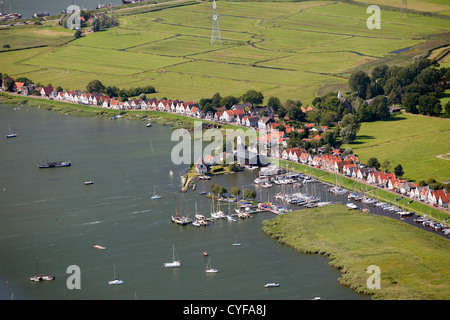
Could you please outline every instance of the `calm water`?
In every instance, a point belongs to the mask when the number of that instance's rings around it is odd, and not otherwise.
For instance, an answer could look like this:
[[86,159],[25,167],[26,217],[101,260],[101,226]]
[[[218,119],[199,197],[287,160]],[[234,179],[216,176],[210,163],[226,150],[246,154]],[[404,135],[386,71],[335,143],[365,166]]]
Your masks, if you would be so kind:
[[[198,190],[180,194],[180,174],[187,166],[174,166],[170,159],[171,148],[177,143],[170,141],[171,129],[157,124],[148,129],[143,121],[116,120],[63,116],[56,112],[24,107],[15,111],[14,106],[0,105],[0,298],[9,299],[13,295],[14,299],[146,299],[258,299],[294,299],[303,300],[317,296],[329,299],[367,299],[338,284],[339,272],[328,265],[328,259],[315,255],[303,255],[272,240],[261,232],[261,220],[275,218],[271,213],[256,214],[253,218],[236,222],[216,221],[207,228],[183,227],[174,224],[169,220],[174,211],[176,197],[179,210],[194,215],[196,203],[199,211],[207,216],[211,210],[211,201],[197,192],[208,189],[211,182],[226,186],[229,191],[232,186],[253,188],[254,172],[245,171],[241,173],[216,177],[198,186]],[[69,275],[66,268],[75,264],[81,268],[81,290],[69,290],[66,285]],[[39,262],[39,274],[56,275],[56,280],[42,283],[30,282],[29,277],[34,275],[36,257]],[[50,161],[71,160],[72,167],[53,169],[39,169],[35,164]],[[172,244],[183,264],[181,269],[165,269],[162,264],[172,259]],[[205,274],[207,259],[200,254],[206,250],[219,274]],[[125,281],[123,286],[111,286],[107,283],[112,277],[115,264],[117,277]],[[269,282],[281,283],[277,289],[264,289],[263,285]],[[9,126],[19,137],[12,139],[5,139]],[[150,200],[155,190],[164,197],[159,200]],[[91,247],[99,243],[106,247],[103,251]],[[243,244],[239,247],[232,246],[235,238]],[[95,184],[88,186],[83,185],[86,180],[93,180]],[[257,194],[266,199],[266,190]],[[174,170],[174,178],[169,177],[169,170]]]
[[9,13],[11,7],[11,12],[21,13],[23,18],[27,18],[31,17],[34,13],[39,12],[44,12],[46,11],[53,15],[54,14],[58,14],[72,4],[72,3],[84,9],[89,9],[87,10],[95,9],[98,4],[109,4],[111,1],[113,5],[121,5],[123,1],[119,0],[61,0],[3,0],[4,8],[4,13]]

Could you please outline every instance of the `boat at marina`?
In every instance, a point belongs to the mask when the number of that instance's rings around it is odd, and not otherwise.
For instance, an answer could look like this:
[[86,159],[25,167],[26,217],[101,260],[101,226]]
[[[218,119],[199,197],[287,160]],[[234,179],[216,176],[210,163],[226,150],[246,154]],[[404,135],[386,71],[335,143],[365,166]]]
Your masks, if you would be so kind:
[[71,162],[69,161],[60,161],[58,162],[47,162],[43,164],[38,164],[38,167],[41,168],[51,168],[64,167],[71,166]]
[[173,257],[171,262],[164,263],[164,267],[169,268],[174,268],[181,267],[181,263],[180,260],[177,260],[176,257],[174,245],[173,246]]
[[117,285],[124,284],[124,281],[116,278],[115,271],[115,266],[114,264],[113,280],[109,281],[108,283],[111,285]]
[[357,209],[358,208],[357,205],[356,205],[352,203],[348,203],[345,205],[349,208],[353,209]]
[[206,268],[205,272],[208,273],[217,273],[218,271],[217,269],[213,268],[212,267],[211,262],[211,258],[209,258],[208,263],[206,267]]

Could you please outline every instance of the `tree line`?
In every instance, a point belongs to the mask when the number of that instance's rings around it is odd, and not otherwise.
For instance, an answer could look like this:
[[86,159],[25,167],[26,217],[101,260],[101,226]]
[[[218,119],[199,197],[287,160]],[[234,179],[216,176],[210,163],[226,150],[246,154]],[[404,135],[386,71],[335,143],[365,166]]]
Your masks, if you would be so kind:
[[[366,121],[383,120],[383,113],[377,111],[381,105],[403,105],[407,112],[426,115],[450,117],[450,102],[443,107],[440,100],[444,95],[445,89],[449,88],[450,74],[450,68],[439,68],[438,62],[424,58],[421,58],[404,67],[382,64],[373,68],[370,76],[363,71],[358,71],[351,74],[348,83],[351,90],[355,95],[353,106],[354,106],[359,117],[360,121]],[[366,101],[370,99],[374,99],[369,103]],[[376,105],[372,106],[375,101]]]

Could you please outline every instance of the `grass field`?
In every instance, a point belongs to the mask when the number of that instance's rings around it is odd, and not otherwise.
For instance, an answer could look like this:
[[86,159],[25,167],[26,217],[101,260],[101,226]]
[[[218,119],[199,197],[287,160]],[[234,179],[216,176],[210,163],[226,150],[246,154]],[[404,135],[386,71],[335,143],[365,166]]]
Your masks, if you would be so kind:
[[[283,99],[299,99],[306,105],[317,95],[329,89],[347,90],[347,77],[354,68],[370,70],[374,64],[384,62],[409,63],[414,55],[427,53],[430,49],[446,43],[450,29],[450,20],[411,12],[408,18],[400,16],[398,11],[382,10],[382,29],[372,31],[366,27],[366,4],[352,4],[333,1],[275,2],[246,2],[218,1],[219,22],[223,45],[210,45],[212,21],[211,2],[188,1],[162,3],[163,10],[154,11],[156,7],[151,5],[116,11],[121,24],[114,32],[106,31],[88,34],[79,39],[66,43],[74,37],[72,31],[58,27],[55,21],[46,22],[41,26],[17,26],[0,30],[0,42],[9,44],[13,52],[0,52],[1,72],[14,76],[26,76],[37,82],[62,86],[66,89],[84,89],[89,80],[98,79],[106,85],[115,85],[125,88],[145,84],[154,86],[158,92],[151,97],[187,100],[209,97],[218,91],[222,96],[231,95],[239,96],[249,89],[261,90],[266,97],[277,96]],[[415,10],[436,13],[450,11],[450,5],[438,0],[414,0],[409,6]],[[401,54],[389,53],[406,47],[414,48]],[[43,48],[31,48],[39,45],[47,46]]]
[[358,156],[361,162],[366,163],[369,158],[376,157],[380,163],[386,160],[391,162],[391,171],[398,163],[403,166],[405,174],[405,178],[417,181],[431,177],[441,182],[450,180],[450,161],[435,157],[450,152],[450,120],[417,115],[402,114],[394,117],[388,121],[368,122],[362,124],[355,141],[342,147],[351,147]]
[[[341,270],[342,274],[339,283],[346,285],[357,292],[372,295],[372,299],[399,300],[450,300],[450,270],[448,266],[450,262],[450,242],[445,238],[388,217],[372,215],[349,209],[342,205],[332,205],[326,207],[303,210],[284,214],[263,222],[263,232],[280,242],[297,250],[302,253],[318,253],[329,257],[331,265]],[[371,289],[367,287],[367,280],[372,273],[366,273],[367,268],[374,265],[378,266],[380,271],[380,289]]]

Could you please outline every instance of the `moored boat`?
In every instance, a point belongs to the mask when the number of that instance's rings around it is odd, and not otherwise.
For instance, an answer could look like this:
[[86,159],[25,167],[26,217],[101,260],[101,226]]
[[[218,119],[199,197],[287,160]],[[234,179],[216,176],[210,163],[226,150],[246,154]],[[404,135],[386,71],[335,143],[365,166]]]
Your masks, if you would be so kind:
[[64,167],[71,166],[71,162],[69,161],[60,161],[58,162],[47,162],[43,164],[38,164],[38,167],[41,168],[49,168]]

